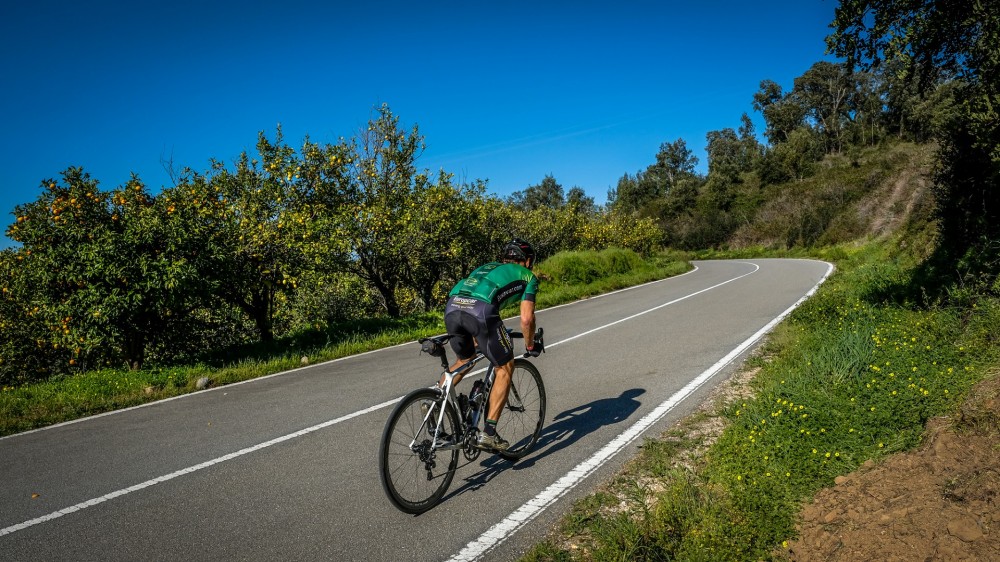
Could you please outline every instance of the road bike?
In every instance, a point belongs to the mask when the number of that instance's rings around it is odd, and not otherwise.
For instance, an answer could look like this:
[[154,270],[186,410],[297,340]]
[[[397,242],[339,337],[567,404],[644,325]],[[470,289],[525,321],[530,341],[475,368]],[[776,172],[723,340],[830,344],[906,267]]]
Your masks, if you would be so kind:
[[[468,396],[455,392],[455,378],[469,374],[486,356],[480,351],[467,363],[450,372],[445,346],[452,334],[420,339],[422,351],[440,359],[444,374],[444,386],[421,388],[410,392],[397,404],[386,423],[380,444],[379,465],[381,484],[390,501],[400,510],[412,514],[422,513],[432,508],[441,500],[451,483],[458,465],[460,452],[469,463],[475,461],[484,450],[477,446],[478,436],[484,425],[495,374],[495,366],[490,363],[479,380],[475,380]],[[546,397],[543,382],[538,369],[526,358],[544,352],[543,331],[540,327],[534,336],[534,350],[514,359],[507,404],[498,420],[497,433],[510,443],[509,449],[494,452],[514,462],[526,455],[537,442],[545,417]],[[523,334],[509,330],[511,338],[523,338]]]

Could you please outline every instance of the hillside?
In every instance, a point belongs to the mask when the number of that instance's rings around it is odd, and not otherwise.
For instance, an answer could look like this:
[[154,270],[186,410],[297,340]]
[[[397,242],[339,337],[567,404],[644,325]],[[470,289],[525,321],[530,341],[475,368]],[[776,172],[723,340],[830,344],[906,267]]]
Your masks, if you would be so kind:
[[[826,560],[997,559],[1000,553],[996,497],[1000,490],[1000,462],[994,452],[1000,416],[996,327],[1000,305],[986,293],[963,300],[923,294],[929,305],[909,301],[924,290],[916,273],[934,252],[937,239],[932,186],[934,147],[902,144],[848,156],[828,156],[810,178],[765,187],[752,217],[728,240],[729,251],[705,253],[705,257],[796,255],[835,262],[839,270],[808,303],[772,334],[768,343],[694,414],[660,437],[644,444],[638,456],[596,493],[580,502],[526,560],[694,559],[759,559]],[[782,409],[781,405],[808,405],[811,418],[782,424]],[[923,376],[896,377],[900,364]]]
[[762,201],[750,220],[738,229],[728,241],[730,248],[762,247],[769,249],[849,243],[860,240],[887,237],[907,229],[909,236],[920,236],[922,244],[928,244],[927,228],[933,203],[930,190],[934,148],[930,145],[903,144],[869,149],[852,156],[828,155],[819,163],[815,174],[802,180],[767,186],[758,197]]
[[[837,477],[834,486],[821,490],[801,512],[797,539],[789,544],[783,554],[794,561],[886,559],[985,560],[1000,559],[1000,509],[996,503],[1000,492],[1000,461],[995,452],[1000,429],[1000,374],[995,368],[971,390],[958,411],[929,420],[919,448],[877,461],[867,460],[857,472]],[[890,153],[890,159],[910,157],[893,177],[844,210],[838,220],[864,227],[865,237],[885,237],[899,234],[903,247],[921,233],[928,237],[929,230],[931,153],[925,148]]]

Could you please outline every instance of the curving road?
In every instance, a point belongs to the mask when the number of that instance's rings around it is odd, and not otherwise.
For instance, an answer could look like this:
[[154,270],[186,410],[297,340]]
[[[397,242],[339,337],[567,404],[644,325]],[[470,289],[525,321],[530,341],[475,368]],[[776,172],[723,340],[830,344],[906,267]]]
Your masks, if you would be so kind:
[[392,404],[409,390],[436,382],[438,362],[418,353],[415,342],[136,408],[0,439],[0,560],[511,560],[538,541],[564,511],[627,460],[643,437],[657,435],[693,409],[711,386],[723,380],[768,330],[832,271],[828,263],[805,260],[761,259],[696,262],[697,269],[685,275],[543,311],[537,315],[546,333],[547,353],[535,361],[545,379],[548,401],[547,421],[537,449],[516,465],[488,455],[461,467],[442,505],[416,518],[397,511],[385,500],[376,471],[378,440]]

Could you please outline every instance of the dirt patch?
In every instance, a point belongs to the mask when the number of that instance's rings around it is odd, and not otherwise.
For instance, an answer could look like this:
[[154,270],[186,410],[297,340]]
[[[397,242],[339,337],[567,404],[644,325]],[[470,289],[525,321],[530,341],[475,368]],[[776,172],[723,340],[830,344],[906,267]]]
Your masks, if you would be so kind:
[[904,169],[899,176],[886,183],[861,201],[855,210],[858,222],[867,226],[866,235],[872,237],[885,237],[901,231],[905,223],[909,221],[918,208],[927,206],[931,197],[930,190],[931,167],[929,158],[923,158],[920,167]]
[[878,463],[868,462],[857,472],[838,478],[835,485],[818,493],[813,502],[803,509],[798,530],[800,539],[790,543],[784,554],[794,561],[858,560],[912,561],[935,560],[1000,560],[1000,424],[1000,377],[995,376],[977,385],[956,416],[935,419],[929,422],[924,442],[917,450],[888,457]]

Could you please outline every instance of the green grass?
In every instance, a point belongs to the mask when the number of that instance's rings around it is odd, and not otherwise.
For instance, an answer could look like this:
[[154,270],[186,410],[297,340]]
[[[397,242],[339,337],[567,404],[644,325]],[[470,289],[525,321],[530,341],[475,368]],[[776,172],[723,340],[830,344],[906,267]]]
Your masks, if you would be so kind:
[[[0,435],[7,435],[48,425],[197,391],[199,379],[206,379],[209,386],[224,385],[301,367],[305,356],[311,364],[416,340],[421,337],[442,333],[444,329],[441,311],[395,319],[384,318],[368,319],[332,326],[324,330],[309,330],[293,334],[271,343],[219,351],[206,356],[202,363],[187,366],[153,367],[136,371],[113,369],[91,371],[18,387],[0,388]],[[539,308],[554,306],[613,290],[675,275],[691,269],[682,254],[665,254],[646,260],[627,250],[609,250],[602,252],[574,252],[582,267],[596,269],[600,275],[585,280],[559,277],[542,279],[538,304]],[[545,276],[550,259],[539,264],[538,272]],[[428,368],[429,377],[433,376],[433,368]],[[597,264],[592,267],[586,264],[591,261]]]
[[[843,247],[826,253],[839,268],[817,293],[776,330],[752,364],[760,369],[753,381],[754,398],[738,400],[718,411],[728,425],[693,470],[664,471],[677,453],[670,447],[645,446],[641,456],[654,455],[660,459],[641,459],[639,466],[614,480],[601,493],[604,500],[583,499],[558,530],[559,537],[535,547],[525,560],[769,560],[794,533],[795,518],[803,502],[864,462],[918,445],[927,419],[954,410],[971,387],[1000,362],[995,326],[1000,325],[1000,301],[983,296],[968,307],[918,307],[894,297],[895,288],[905,287],[915,263],[881,243],[861,247]],[[630,510],[609,509],[608,495],[628,503]],[[576,549],[562,547],[572,535],[579,537]],[[655,492],[648,484],[651,480],[660,484]]]
[[539,264],[536,270],[541,282],[537,305],[542,308],[553,306],[676,275],[689,271],[692,267],[687,260],[688,255],[681,253],[665,253],[646,260],[630,250],[611,249],[600,251],[562,252]]

